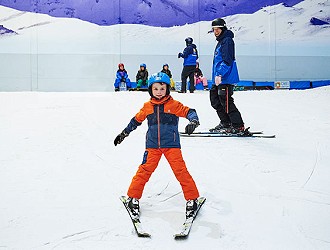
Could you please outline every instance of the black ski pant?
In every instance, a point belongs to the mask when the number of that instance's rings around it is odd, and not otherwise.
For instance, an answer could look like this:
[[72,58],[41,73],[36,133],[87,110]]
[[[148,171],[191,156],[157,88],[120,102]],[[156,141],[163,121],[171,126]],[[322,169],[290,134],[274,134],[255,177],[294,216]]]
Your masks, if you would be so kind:
[[227,124],[227,125],[231,124],[232,126],[236,128],[244,126],[244,123],[242,119],[241,115],[239,111],[234,103],[234,100],[232,96],[233,94],[233,88],[234,86],[230,84],[220,84],[219,86],[213,85],[210,91],[210,98],[211,106],[216,110],[218,117],[219,117],[222,124]]
[[181,75],[181,82],[182,80],[181,88],[181,92],[186,92],[187,78],[189,77],[190,84],[189,89],[190,92],[194,92],[195,88],[194,83],[194,74],[196,67],[195,65],[187,65],[189,66],[184,66]]

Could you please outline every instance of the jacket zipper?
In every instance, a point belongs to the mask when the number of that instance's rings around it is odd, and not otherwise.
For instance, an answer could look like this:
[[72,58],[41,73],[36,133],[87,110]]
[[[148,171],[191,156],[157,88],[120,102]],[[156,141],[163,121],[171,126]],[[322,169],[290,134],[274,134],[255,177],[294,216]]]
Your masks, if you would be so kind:
[[159,109],[160,111],[159,106],[158,104],[157,109],[157,116],[158,130],[158,147],[159,149],[161,145],[160,142],[160,114]]

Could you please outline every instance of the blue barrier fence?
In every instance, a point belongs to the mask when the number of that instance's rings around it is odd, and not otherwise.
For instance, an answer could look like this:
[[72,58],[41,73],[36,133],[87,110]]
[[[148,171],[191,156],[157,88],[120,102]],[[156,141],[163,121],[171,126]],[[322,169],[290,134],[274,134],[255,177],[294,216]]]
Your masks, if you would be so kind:
[[[320,80],[318,81],[284,81],[270,82],[262,81],[258,82],[250,81],[240,81],[239,83],[235,84],[235,90],[263,90],[284,89],[307,89],[319,87],[326,86],[330,85],[330,80]],[[211,81],[208,81],[209,87],[211,87],[212,83]]]
[[[250,81],[240,81],[239,83],[235,84],[235,89],[236,91],[245,90],[263,90],[286,89],[307,89],[319,87],[326,86],[330,85],[330,80],[320,80],[318,81],[282,81],[272,82],[262,81],[258,82]],[[204,88],[202,84],[201,83],[196,85],[196,90],[204,90]],[[208,80],[208,87],[211,88],[212,84],[212,80]],[[136,82],[131,82],[132,86],[132,88],[136,88]],[[180,88],[181,84],[180,82],[176,82],[176,86]],[[187,89],[189,89],[189,80],[187,84]],[[147,87],[143,87],[141,88],[145,88]]]

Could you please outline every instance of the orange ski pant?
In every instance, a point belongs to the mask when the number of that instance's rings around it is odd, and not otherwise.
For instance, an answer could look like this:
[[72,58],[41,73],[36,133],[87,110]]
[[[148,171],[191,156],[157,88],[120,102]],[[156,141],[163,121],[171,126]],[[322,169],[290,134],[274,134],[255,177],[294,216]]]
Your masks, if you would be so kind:
[[192,177],[188,171],[184,162],[180,148],[147,148],[144,154],[144,158],[142,163],[139,167],[134,177],[133,178],[127,193],[127,196],[140,199],[142,195],[145,185],[148,181],[150,177],[157,167],[162,155],[164,154],[171,167],[174,174],[177,180],[179,181],[182,188],[185,199],[188,200],[195,199],[199,197],[199,193],[195,183]]

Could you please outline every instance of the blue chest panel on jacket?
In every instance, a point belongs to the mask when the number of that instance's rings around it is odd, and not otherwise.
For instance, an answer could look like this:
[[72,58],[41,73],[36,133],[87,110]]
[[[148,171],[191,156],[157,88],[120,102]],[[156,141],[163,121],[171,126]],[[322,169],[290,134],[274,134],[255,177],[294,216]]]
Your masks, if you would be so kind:
[[[155,105],[154,108],[154,113],[151,114],[147,116],[148,124],[150,126],[154,125],[158,125],[158,123],[163,124],[171,125],[176,126],[178,125],[178,120],[179,118],[175,115],[168,113],[164,113],[164,105]],[[159,122],[158,119],[158,115],[159,117]]]
[[164,104],[160,105],[155,105],[153,113],[147,116],[148,124],[149,129],[147,133],[146,148],[180,148],[180,142],[179,138],[178,125],[179,117],[173,114],[164,112]]

